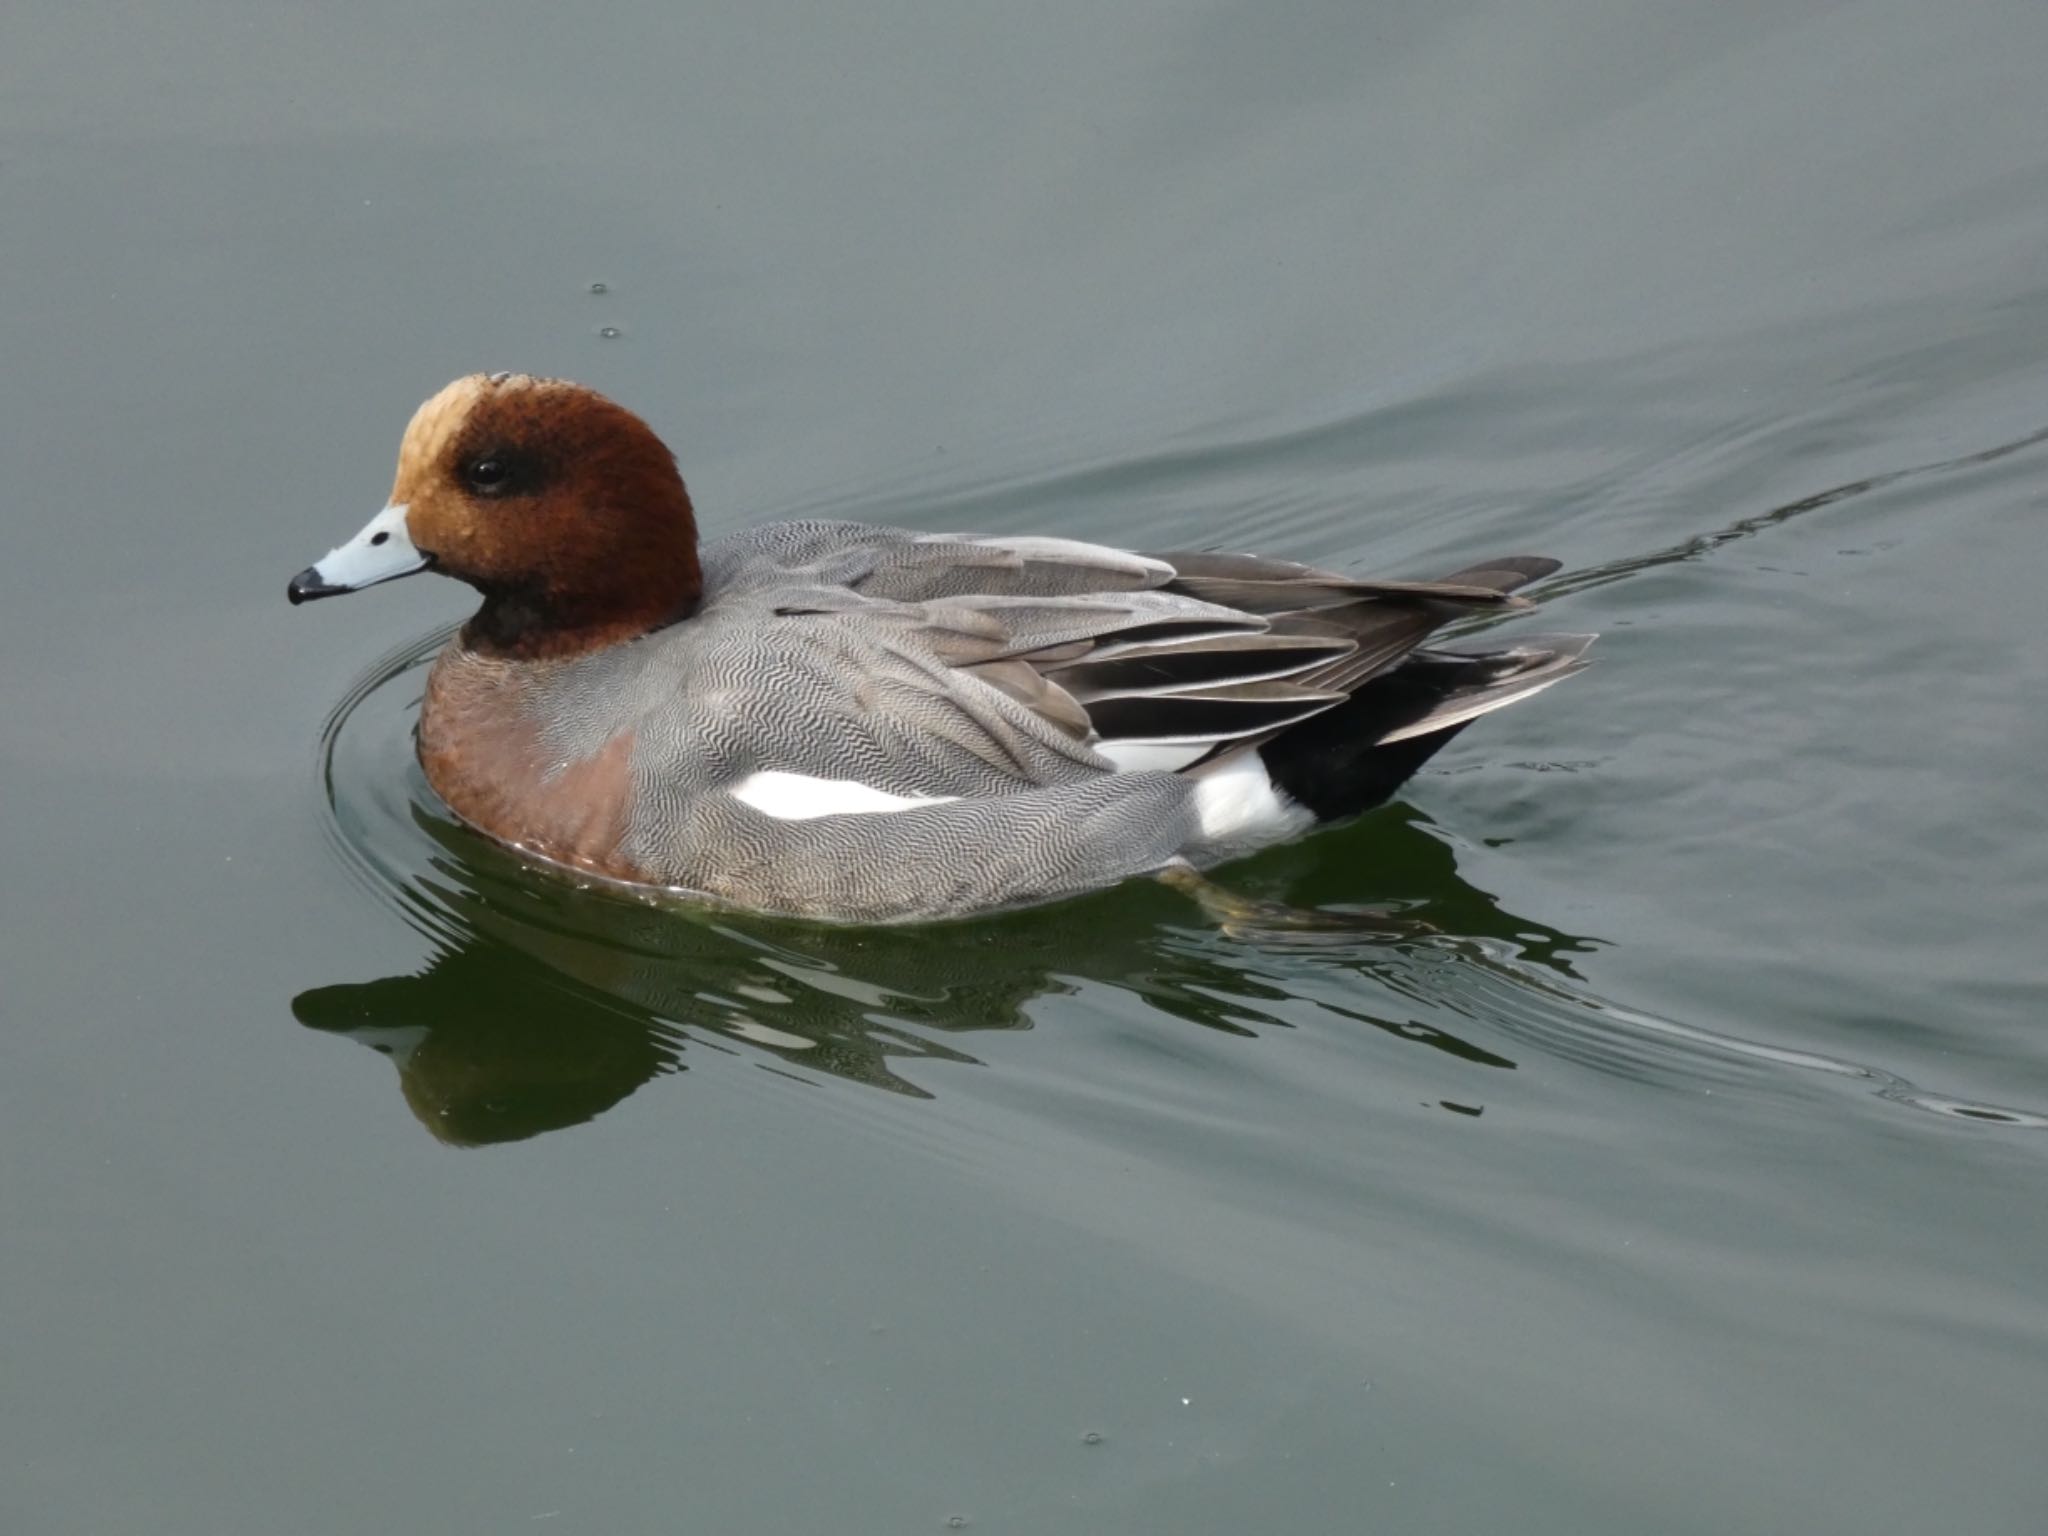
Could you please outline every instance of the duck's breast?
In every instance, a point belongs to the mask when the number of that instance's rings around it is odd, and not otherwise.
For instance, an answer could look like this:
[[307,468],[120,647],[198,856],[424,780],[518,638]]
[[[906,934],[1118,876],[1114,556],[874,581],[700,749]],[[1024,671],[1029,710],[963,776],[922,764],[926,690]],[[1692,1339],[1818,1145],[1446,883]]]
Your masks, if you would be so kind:
[[468,650],[457,640],[440,656],[430,674],[420,718],[419,757],[430,784],[460,819],[493,838],[555,861],[619,879],[646,879],[627,849],[634,810],[634,757],[638,732],[630,714],[605,719],[606,692],[579,668],[498,660]]

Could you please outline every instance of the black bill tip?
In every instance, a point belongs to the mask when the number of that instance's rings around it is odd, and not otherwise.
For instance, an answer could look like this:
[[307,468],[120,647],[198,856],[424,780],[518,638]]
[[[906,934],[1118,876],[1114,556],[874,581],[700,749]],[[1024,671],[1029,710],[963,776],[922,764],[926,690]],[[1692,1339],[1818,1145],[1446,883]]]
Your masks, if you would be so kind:
[[322,580],[315,567],[308,567],[292,577],[288,585],[288,601],[295,606],[303,602],[341,594],[351,589],[345,587],[332,585]]

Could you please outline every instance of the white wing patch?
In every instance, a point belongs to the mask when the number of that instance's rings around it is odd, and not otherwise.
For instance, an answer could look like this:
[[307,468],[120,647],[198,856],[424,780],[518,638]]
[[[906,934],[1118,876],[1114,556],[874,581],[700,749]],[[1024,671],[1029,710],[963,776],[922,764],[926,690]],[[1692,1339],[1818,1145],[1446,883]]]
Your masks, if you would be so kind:
[[757,771],[732,787],[731,796],[754,809],[777,820],[798,821],[836,815],[888,813],[949,802],[957,796],[900,796],[851,780],[835,780],[782,771]]
[[1288,838],[1306,829],[1315,819],[1312,812],[1274,785],[1257,750],[1241,750],[1202,768],[1189,776],[1195,785],[1195,807],[1205,841],[1231,847],[1254,848]]

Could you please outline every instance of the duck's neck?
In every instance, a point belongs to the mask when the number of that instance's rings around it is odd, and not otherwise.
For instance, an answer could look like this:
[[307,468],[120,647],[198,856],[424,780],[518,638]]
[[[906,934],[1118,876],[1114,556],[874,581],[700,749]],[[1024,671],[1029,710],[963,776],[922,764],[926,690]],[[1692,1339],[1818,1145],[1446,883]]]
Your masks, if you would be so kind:
[[658,489],[620,493],[613,509],[555,530],[547,555],[509,579],[472,579],[484,600],[462,632],[462,644],[478,654],[523,661],[575,657],[607,649],[672,625],[695,612],[704,594],[695,523],[686,493],[662,449],[669,484]]
[[694,579],[688,590],[659,596],[649,595],[631,605],[622,605],[616,598],[586,603],[569,602],[537,591],[501,591],[486,593],[484,602],[459,633],[460,645],[476,655],[515,661],[565,659],[591,654],[632,640],[688,618],[698,607],[699,593]]

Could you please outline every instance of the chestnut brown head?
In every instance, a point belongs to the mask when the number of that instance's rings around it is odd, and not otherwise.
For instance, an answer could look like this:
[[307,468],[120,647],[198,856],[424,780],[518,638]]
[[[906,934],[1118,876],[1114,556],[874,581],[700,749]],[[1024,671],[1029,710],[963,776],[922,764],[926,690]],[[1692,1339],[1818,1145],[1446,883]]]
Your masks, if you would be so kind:
[[519,655],[585,651],[630,638],[688,615],[701,591],[692,508],[671,453],[640,418],[583,385],[522,375],[495,374],[459,378],[423,404],[404,433],[390,503],[359,535],[292,580],[292,602],[334,595],[429,568],[465,581],[485,597],[466,633],[472,645]]

